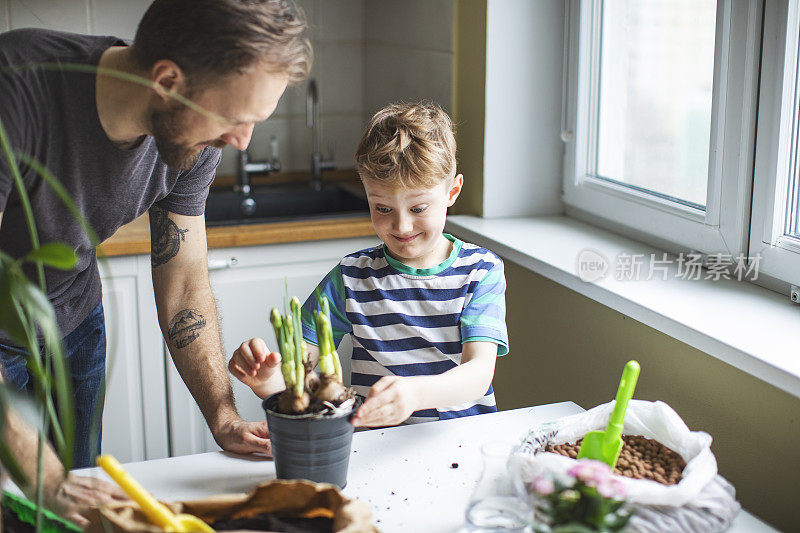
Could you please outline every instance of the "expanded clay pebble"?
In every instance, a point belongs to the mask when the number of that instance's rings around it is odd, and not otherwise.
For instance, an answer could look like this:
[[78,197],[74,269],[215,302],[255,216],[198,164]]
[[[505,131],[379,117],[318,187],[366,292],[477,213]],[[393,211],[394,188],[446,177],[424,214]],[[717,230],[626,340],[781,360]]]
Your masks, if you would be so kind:
[[[681,456],[657,441],[638,435],[636,436],[622,436],[623,446],[614,473],[620,475],[634,479],[649,479],[667,485],[673,485],[679,483],[682,477],[682,472],[686,464]],[[561,444],[555,445],[549,444],[545,446],[545,451],[555,453],[576,459],[583,439],[579,439],[576,443]]]

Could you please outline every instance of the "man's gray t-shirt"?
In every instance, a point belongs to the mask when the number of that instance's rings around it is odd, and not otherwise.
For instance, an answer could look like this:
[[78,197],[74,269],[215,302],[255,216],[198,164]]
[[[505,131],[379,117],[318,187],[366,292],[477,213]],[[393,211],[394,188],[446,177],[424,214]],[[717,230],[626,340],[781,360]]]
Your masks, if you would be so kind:
[[[66,63],[96,66],[103,52],[110,47],[127,44],[116,37],[89,36],[26,28],[0,34],[0,119],[14,149],[31,156],[48,168],[64,186],[102,241],[108,238],[121,226],[135,219],[154,205],[174,213],[194,216],[203,214],[209,187],[220,159],[220,150],[206,147],[190,171],[169,169],[159,157],[153,138],[149,136],[135,149],[123,150],[112,143],[102,128],[97,111],[95,95],[95,74],[55,67]],[[79,259],[75,269],[67,272],[45,267],[48,296],[54,307],[61,331],[65,335],[77,327],[101,300],[101,287],[94,248],[66,207],[48,184],[30,167],[20,163],[23,181],[30,196],[40,242],[64,242],[76,250]],[[30,240],[19,197],[4,157],[0,156],[0,250],[14,257],[21,257],[30,250]],[[0,329],[0,342],[9,341]]]

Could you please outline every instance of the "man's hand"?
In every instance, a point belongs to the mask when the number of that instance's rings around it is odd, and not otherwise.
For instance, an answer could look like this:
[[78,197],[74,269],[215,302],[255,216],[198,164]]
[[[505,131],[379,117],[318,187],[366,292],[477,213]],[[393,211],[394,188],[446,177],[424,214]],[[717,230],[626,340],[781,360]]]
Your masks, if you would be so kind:
[[54,493],[47,495],[47,506],[60,515],[81,527],[85,527],[90,523],[82,514],[90,508],[117,500],[123,500],[127,498],[118,486],[100,479],[70,474],[54,488]]
[[375,427],[397,425],[408,419],[414,411],[418,410],[418,399],[419,395],[412,379],[396,376],[384,376],[371,387],[369,395],[352,420],[353,426],[364,426]]
[[252,453],[261,453],[271,457],[272,451],[268,428],[266,421],[258,422],[249,422],[237,417],[228,418],[212,430],[215,440],[220,447],[227,451],[243,454]]
[[249,387],[259,396],[263,398],[272,392],[269,381],[276,374],[280,376],[281,355],[276,352],[271,352],[264,341],[259,338],[254,338],[241,344],[234,353],[228,364],[228,368],[232,375]]

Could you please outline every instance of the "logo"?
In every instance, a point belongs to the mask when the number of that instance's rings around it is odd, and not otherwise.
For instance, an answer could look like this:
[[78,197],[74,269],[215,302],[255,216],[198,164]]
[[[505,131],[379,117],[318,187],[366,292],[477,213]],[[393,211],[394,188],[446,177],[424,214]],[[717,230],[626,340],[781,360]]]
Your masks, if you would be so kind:
[[604,256],[595,250],[585,249],[580,252],[577,258],[576,267],[576,272],[581,280],[585,282],[594,282],[604,278],[607,274],[609,269],[609,262]]

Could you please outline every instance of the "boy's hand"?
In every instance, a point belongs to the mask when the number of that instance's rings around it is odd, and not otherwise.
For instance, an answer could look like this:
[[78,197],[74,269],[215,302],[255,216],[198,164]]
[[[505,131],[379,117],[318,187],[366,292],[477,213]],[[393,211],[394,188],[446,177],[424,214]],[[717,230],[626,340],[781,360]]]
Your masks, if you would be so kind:
[[281,355],[276,352],[270,352],[265,342],[259,338],[254,338],[243,343],[235,351],[229,363],[228,368],[232,375],[257,392],[275,373],[280,371]]
[[407,420],[417,408],[417,401],[418,395],[412,380],[403,377],[393,376],[385,376],[373,385],[365,402],[358,410],[351,422],[354,426],[366,426],[373,427],[397,425]]

